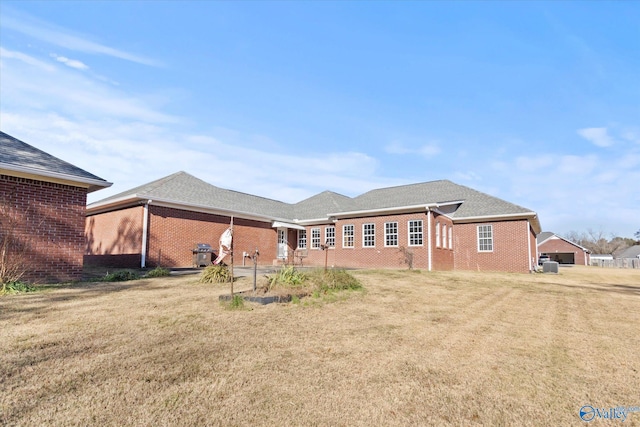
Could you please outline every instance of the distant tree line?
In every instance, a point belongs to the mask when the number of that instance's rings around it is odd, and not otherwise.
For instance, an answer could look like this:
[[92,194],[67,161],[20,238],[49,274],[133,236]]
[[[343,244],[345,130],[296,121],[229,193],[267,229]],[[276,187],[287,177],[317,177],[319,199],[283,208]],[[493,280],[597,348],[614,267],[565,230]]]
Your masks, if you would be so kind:
[[571,231],[562,237],[590,250],[592,254],[613,254],[624,250],[633,245],[640,244],[640,229],[634,235],[638,240],[631,238],[626,238],[610,235],[601,230],[596,231],[592,229],[589,229],[585,232]]

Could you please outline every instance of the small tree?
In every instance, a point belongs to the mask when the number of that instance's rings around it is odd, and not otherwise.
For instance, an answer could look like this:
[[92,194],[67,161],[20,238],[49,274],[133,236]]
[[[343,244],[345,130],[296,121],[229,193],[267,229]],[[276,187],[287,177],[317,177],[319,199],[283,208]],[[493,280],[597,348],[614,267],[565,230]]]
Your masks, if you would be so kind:
[[0,201],[0,281],[1,293],[5,292],[8,284],[18,282],[23,277],[27,270],[27,253],[28,245],[19,237],[17,232],[19,219],[15,213],[11,211],[6,203]]
[[413,265],[414,255],[413,251],[409,249],[404,246],[400,246],[398,250],[401,254],[403,258],[403,262],[407,265],[409,270],[413,269]]

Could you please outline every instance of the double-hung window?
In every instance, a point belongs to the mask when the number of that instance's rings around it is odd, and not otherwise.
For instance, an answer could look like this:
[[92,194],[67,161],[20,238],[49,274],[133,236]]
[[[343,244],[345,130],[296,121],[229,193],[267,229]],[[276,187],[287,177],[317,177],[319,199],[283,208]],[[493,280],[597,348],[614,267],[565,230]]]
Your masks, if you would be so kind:
[[321,228],[312,228],[311,231],[311,248],[314,249],[319,249],[321,244],[320,229]]
[[298,246],[296,246],[300,249],[306,249],[307,247],[307,237],[306,230],[298,230]]
[[353,248],[354,246],[355,230],[354,225],[343,225],[343,247],[346,248]]
[[447,247],[447,228],[446,224],[443,224],[442,229],[442,245],[445,250]]
[[371,223],[366,223],[368,224],[363,224],[363,247],[375,247],[375,224]]
[[477,227],[478,245],[478,252],[493,252],[493,234],[492,225],[480,225]]
[[398,222],[386,222],[385,225],[385,246],[398,246]]
[[325,241],[327,246],[330,247],[335,247],[335,226],[327,226],[325,229]]
[[423,246],[423,220],[410,220],[408,224],[409,234],[409,246]]
[[440,226],[440,222],[436,222],[436,247],[440,247],[441,242],[440,239],[440,232],[441,234]]
[[452,226],[450,226],[449,229],[448,237],[449,239],[449,249],[452,250],[453,250],[453,246],[452,231]]

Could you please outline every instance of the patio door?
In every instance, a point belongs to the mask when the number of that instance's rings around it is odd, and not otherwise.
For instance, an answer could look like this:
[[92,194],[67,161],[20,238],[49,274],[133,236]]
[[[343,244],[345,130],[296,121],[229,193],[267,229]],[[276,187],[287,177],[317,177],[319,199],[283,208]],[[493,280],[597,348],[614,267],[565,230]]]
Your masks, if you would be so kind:
[[287,232],[287,228],[278,228],[277,230],[278,238],[278,242],[277,257],[280,259],[288,259],[288,249]]

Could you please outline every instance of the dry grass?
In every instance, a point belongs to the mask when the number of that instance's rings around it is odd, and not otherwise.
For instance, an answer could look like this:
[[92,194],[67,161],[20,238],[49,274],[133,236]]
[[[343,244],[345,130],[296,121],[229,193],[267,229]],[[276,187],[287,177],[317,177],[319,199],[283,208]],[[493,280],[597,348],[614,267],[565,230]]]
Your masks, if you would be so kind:
[[[0,297],[0,424],[17,425],[507,425],[581,425],[577,410],[586,403],[599,407],[640,406],[640,271],[573,267],[561,269],[561,275],[521,275],[457,272],[443,273],[380,271],[355,273],[367,289],[329,303],[252,306],[253,310],[227,311],[218,303],[218,295],[228,291],[226,286],[199,284],[197,276],[150,279],[122,283],[86,284],[40,293]],[[640,425],[640,413],[631,413],[623,425]],[[252,287],[247,277],[236,282],[237,291]]]

